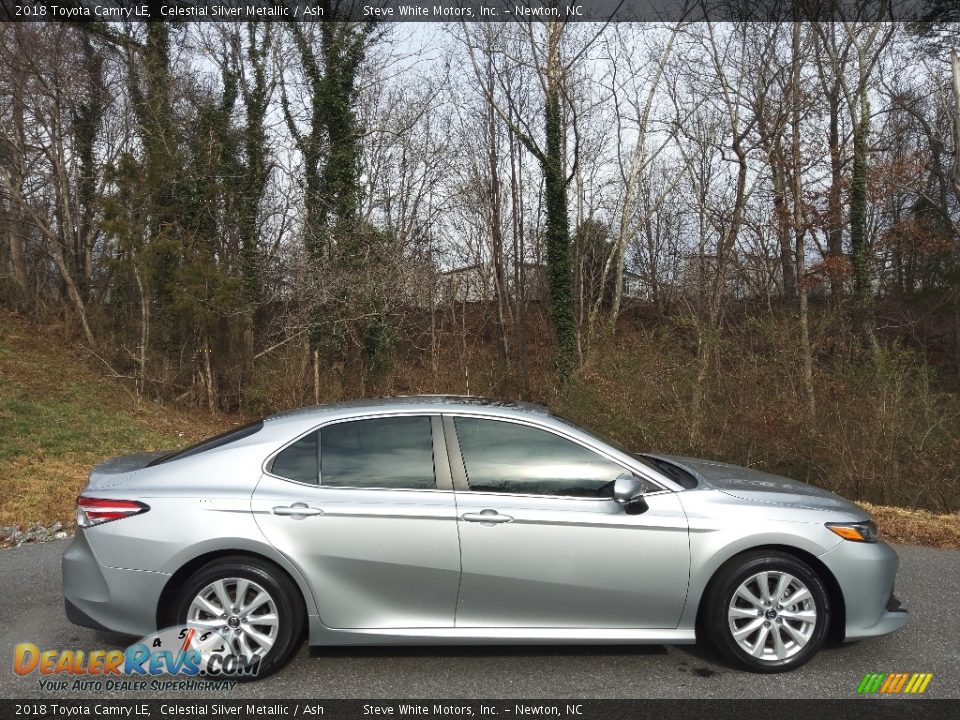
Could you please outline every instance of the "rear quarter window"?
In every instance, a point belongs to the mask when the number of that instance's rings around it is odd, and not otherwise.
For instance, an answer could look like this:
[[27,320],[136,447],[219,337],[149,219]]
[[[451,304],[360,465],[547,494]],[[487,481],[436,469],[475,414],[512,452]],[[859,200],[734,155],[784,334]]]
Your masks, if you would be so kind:
[[317,485],[319,468],[318,461],[318,446],[319,432],[315,430],[282,450],[273,460],[270,471],[273,475],[298,482]]

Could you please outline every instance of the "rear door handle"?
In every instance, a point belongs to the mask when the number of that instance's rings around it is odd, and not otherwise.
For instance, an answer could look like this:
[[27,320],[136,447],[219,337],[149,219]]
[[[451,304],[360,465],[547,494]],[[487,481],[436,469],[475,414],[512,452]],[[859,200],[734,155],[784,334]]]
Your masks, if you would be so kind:
[[279,516],[292,516],[296,518],[300,518],[310,516],[318,516],[323,515],[324,511],[319,508],[310,507],[303,503],[295,503],[289,506],[279,506],[272,508],[272,514]]
[[465,513],[460,517],[464,520],[470,522],[491,523],[491,524],[512,522],[513,518],[512,516],[501,514],[497,511],[492,509],[486,509],[478,513]]

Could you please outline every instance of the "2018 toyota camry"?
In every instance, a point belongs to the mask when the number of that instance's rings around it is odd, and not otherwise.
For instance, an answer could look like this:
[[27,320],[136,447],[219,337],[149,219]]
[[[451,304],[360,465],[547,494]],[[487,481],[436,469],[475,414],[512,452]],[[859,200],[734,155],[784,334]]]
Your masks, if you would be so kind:
[[811,658],[829,637],[856,641],[902,628],[908,616],[893,594],[898,559],[861,508],[825,490],[753,470],[705,460],[625,452],[534,405],[454,397],[413,397],[343,403],[280,414],[173,453],[148,453],[117,458],[95,467],[77,503],[77,534],[62,558],[66,616],[76,624],[140,636],[176,624],[219,633],[239,656],[259,655],[261,676],[281,667],[305,636],[316,645],[531,643],[692,643],[703,634],[733,663],[760,673],[796,668]]

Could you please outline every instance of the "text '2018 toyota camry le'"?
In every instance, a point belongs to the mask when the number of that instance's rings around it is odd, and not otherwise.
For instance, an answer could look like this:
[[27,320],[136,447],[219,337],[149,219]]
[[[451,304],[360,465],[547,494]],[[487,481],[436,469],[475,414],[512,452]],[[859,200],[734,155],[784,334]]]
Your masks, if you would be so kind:
[[745,468],[679,457],[630,454],[531,404],[450,397],[410,397],[321,406],[275,416],[183,450],[121,457],[95,467],[77,504],[78,533],[62,558],[67,617],[77,624],[142,636],[173,624],[218,632],[239,656],[259,655],[261,676],[283,665],[305,635],[315,645],[554,643],[693,643],[701,632],[732,662],[753,671],[774,672],[796,668],[811,658],[829,637],[856,641],[902,628],[908,617],[892,593],[898,561],[861,508],[825,490]]

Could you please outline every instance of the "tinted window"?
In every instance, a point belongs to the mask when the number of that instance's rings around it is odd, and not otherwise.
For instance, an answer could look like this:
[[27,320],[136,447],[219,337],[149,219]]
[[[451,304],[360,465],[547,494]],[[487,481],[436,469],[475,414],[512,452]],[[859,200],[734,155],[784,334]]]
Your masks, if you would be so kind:
[[577,444],[549,432],[519,424],[475,418],[456,418],[455,422],[470,489],[476,491],[588,497],[611,497],[614,478],[627,471],[618,465]]
[[430,417],[392,417],[350,421],[321,428],[321,486],[332,486],[423,489],[435,487],[431,426]]
[[233,429],[213,437],[205,439],[195,444],[159,457],[148,464],[149,467],[202,453],[248,437],[260,431],[263,426],[263,419],[238,428]]
[[285,449],[275,457],[270,471],[275,475],[300,482],[316,484],[318,480],[318,432],[315,431],[297,441]]

